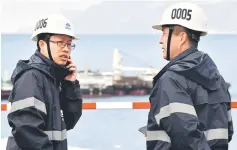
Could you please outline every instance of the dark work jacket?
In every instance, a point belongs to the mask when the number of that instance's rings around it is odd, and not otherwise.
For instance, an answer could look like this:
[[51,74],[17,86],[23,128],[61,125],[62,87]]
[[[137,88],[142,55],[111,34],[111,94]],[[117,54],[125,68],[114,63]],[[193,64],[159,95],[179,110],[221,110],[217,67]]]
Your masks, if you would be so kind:
[[12,135],[8,137],[7,150],[67,150],[67,130],[73,129],[82,114],[82,98],[81,98],[79,82],[77,80],[73,82],[64,80],[64,79],[68,72],[66,68],[55,64],[55,63],[43,56],[40,52],[37,51],[29,60],[20,60],[17,65],[12,75],[11,80],[13,84],[13,89],[9,98],[11,105],[11,109],[7,117],[9,124],[12,129]]
[[231,141],[233,133],[233,125],[231,117],[231,98],[228,90],[228,86],[223,78],[220,74],[213,60],[206,54],[196,49],[189,49],[173,59],[168,63],[154,79],[154,86],[149,99],[151,104],[151,106],[148,117],[147,130],[147,141],[146,139],[147,150],[228,150],[228,143]]

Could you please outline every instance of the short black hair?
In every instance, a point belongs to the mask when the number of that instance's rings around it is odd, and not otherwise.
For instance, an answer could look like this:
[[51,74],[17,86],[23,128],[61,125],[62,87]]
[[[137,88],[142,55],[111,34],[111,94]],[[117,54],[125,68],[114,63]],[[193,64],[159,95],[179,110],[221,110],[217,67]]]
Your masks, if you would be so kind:
[[[185,32],[187,34],[189,42],[190,42],[190,46],[193,47],[197,48],[198,47],[198,43],[200,40],[201,32],[199,31],[195,31],[193,30],[182,26],[176,25],[174,28],[174,32],[180,33],[181,32]],[[178,31],[175,29],[179,28]]]
[[39,41],[42,40],[46,42],[52,35],[53,35],[55,34],[47,33],[42,33],[38,35],[37,38],[37,48],[40,52]]

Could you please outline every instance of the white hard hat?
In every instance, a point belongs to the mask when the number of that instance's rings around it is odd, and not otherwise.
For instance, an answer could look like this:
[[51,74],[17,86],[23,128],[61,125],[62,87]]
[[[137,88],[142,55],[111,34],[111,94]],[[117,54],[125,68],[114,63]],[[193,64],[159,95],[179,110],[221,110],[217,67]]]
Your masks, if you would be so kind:
[[33,41],[37,41],[37,36],[42,33],[62,34],[67,35],[73,37],[73,39],[78,40],[79,38],[75,36],[73,29],[73,26],[69,20],[62,15],[60,14],[52,14],[48,16],[40,19],[40,20],[37,21],[36,25],[31,38]]
[[203,11],[200,7],[195,4],[188,2],[181,2],[172,5],[165,10],[163,14],[162,18],[159,24],[157,25],[152,26],[152,28],[159,30],[162,30],[162,26],[165,25],[179,25],[195,31],[200,31],[202,36],[206,35],[208,31],[207,26],[207,18]]

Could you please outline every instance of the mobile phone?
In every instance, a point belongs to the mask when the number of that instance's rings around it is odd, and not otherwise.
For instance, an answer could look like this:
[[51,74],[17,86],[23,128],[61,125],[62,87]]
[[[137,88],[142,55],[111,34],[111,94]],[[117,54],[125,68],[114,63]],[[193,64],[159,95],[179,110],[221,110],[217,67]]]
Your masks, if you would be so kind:
[[67,63],[66,62],[65,67],[69,65],[70,63],[68,60]]
[[[69,71],[70,68],[67,68],[68,72],[68,74],[72,74],[72,71]],[[66,62],[65,67],[69,65],[70,63],[68,60],[67,63]],[[71,59],[70,55],[69,58],[70,59]]]
[[[67,63],[66,62],[65,67],[69,65],[70,63],[68,60]],[[70,59],[71,59],[70,55],[69,58]]]
[[147,126],[142,126],[144,127],[141,127],[137,130],[146,136],[147,134]]

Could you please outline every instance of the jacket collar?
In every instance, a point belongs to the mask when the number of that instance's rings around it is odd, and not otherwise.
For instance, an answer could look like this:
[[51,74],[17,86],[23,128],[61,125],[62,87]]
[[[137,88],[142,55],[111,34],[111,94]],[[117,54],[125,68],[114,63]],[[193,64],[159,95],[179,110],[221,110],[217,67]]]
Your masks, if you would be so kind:
[[37,50],[36,50],[35,54],[30,58],[30,62],[31,66],[44,72],[55,79],[57,82],[61,82],[67,75],[69,71],[68,70],[65,66],[61,66],[55,63],[46,57]]
[[155,84],[164,73],[173,65],[179,60],[180,60],[193,53],[197,51],[199,51],[195,48],[190,48],[188,49],[182,53],[177,56],[173,59],[165,66],[163,67],[161,71],[159,71],[159,72],[153,79],[153,87]]

